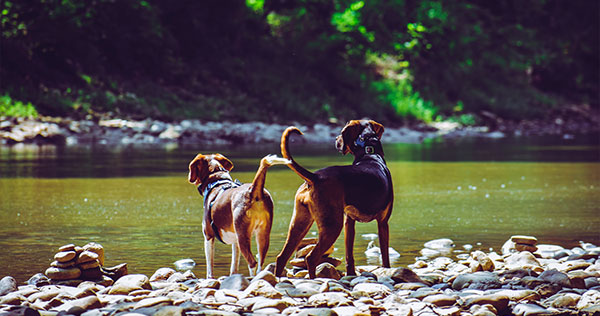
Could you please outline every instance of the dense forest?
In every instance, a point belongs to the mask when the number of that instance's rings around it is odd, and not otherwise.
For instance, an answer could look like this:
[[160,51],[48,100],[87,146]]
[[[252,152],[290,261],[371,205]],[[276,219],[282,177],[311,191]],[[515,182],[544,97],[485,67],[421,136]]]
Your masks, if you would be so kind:
[[600,62],[599,41],[599,0],[511,0],[503,1],[469,0],[446,1],[438,0],[250,0],[242,1],[178,0],[4,0],[1,5],[0,115],[45,115],[84,117],[90,114],[111,112],[116,116],[136,118],[227,120],[296,121],[314,122],[367,116],[386,122],[432,121],[450,118],[471,124],[483,112],[509,119],[540,117],[549,111],[571,104],[586,104],[598,108]]

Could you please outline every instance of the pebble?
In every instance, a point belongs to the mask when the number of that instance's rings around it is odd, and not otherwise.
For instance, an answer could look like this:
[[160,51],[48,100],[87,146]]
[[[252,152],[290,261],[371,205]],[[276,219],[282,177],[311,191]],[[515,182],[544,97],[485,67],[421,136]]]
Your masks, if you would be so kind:
[[[159,268],[150,278],[141,274],[126,274],[126,266],[121,265],[113,268],[97,267],[97,271],[109,273],[116,279],[114,283],[102,284],[101,280],[85,281],[80,279],[61,281],[49,279],[44,274],[35,274],[24,286],[18,286],[12,277],[0,279],[0,314],[63,315],[103,316],[108,315],[290,315],[404,315],[408,316],[461,315],[493,316],[502,315],[589,315],[600,312],[600,260],[594,252],[597,247],[586,244],[574,250],[553,248],[557,251],[568,250],[578,255],[577,260],[564,256],[557,259],[552,255],[544,256],[514,249],[504,256],[476,250],[459,260],[467,260],[466,265],[446,256],[417,262],[409,268],[383,268],[376,266],[356,266],[358,276],[346,276],[310,279],[304,278],[276,277],[266,269],[250,280],[241,274],[213,279],[199,279],[190,271],[178,272],[171,268]],[[60,252],[74,251],[80,255],[87,250],[64,246]],[[470,267],[471,263],[480,265],[474,273]],[[548,251],[549,247],[543,246],[537,251]],[[69,269],[80,269],[80,264]]]

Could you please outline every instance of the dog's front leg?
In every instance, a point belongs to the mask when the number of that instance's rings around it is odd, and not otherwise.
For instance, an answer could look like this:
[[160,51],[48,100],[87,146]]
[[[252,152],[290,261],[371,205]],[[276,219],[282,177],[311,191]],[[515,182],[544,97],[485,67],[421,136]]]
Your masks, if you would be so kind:
[[213,272],[214,256],[214,237],[209,240],[205,238],[204,245],[205,253],[207,268],[207,278],[211,279],[214,278]]
[[353,248],[355,236],[355,220],[346,215],[344,217],[344,231],[346,254],[346,265],[347,275],[356,275],[354,257],[353,252]]
[[240,255],[239,247],[237,242],[233,242],[235,243],[232,243],[232,259],[230,271],[230,275],[237,274],[239,265]]

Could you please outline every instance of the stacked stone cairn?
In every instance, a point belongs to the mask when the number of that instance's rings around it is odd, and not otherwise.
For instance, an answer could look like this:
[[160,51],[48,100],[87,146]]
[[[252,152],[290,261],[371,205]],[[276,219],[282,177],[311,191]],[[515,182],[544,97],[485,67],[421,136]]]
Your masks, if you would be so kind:
[[104,268],[104,261],[105,259],[103,246],[97,243],[91,243],[86,244],[82,247],[71,244],[65,245],[59,248],[59,252],[54,255],[54,259],[49,268],[45,271],[45,275],[50,279],[53,284],[72,285],[76,285],[84,281],[93,281],[100,284],[106,285],[110,285],[120,277],[127,274],[127,265],[123,264],[110,268]]
[[[191,270],[177,271],[168,267],[159,268],[151,277],[141,274],[131,274],[120,277],[111,286],[89,281],[74,282],[63,280],[44,285],[35,281],[35,276],[20,287],[14,278],[7,276],[0,280],[0,315],[79,315],[83,316],[142,315],[276,315],[293,316],[319,315],[362,316],[371,315],[428,316],[484,316],[507,315],[525,316],[550,315],[600,315],[600,247],[583,241],[571,249],[556,245],[538,244],[534,237],[514,236],[507,241],[501,253],[471,245],[456,246],[451,240],[436,240],[426,243],[428,249],[420,254],[432,254],[431,248],[442,254],[435,257],[422,256],[406,267],[383,268],[378,266],[356,266],[357,276],[321,276],[315,279],[300,277],[299,268],[293,266],[283,278],[273,275],[274,264],[270,264],[255,277],[249,278],[240,274],[213,279],[197,278]],[[81,272],[80,278],[88,273],[86,268],[96,264],[83,265],[77,262],[84,252],[65,247],[63,252],[75,251],[76,256],[62,263],[74,260],[74,264]],[[302,258],[304,250],[309,244],[299,248],[298,258]],[[56,258],[64,261],[72,255],[61,254]],[[332,263],[324,262],[316,269],[320,271]],[[73,269],[68,265],[60,269]],[[78,271],[68,271],[74,276]]]

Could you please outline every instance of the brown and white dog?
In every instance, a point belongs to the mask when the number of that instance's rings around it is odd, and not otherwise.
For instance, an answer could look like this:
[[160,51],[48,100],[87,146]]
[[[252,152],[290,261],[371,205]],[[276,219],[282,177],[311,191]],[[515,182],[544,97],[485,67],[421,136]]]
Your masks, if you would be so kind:
[[288,143],[291,134],[303,134],[297,127],[289,127],[283,133],[281,141],[282,156],[292,162],[288,166],[306,181],[298,189],[295,198],[295,205],[286,242],[276,261],[276,275],[281,276],[288,260],[310,228],[313,222],[317,222],[318,234],[318,241],[315,247],[305,259],[311,279],[316,277],[316,265],[321,263],[324,252],[331,247],[340,234],[343,225],[345,230],[346,266],[348,275],[356,275],[353,253],[355,230],[355,221],[366,222],[377,220],[383,267],[390,267],[389,252],[389,230],[388,221],[392,211],[394,195],[391,176],[384,159],[383,149],[380,140],[385,127],[373,120],[353,120],[346,125],[336,140],[336,147],[343,154],[352,153],[355,157],[352,165],[326,167],[313,173],[298,164],[291,156]]
[[[260,165],[252,183],[248,184],[242,184],[232,179],[229,173],[234,167],[233,163],[223,155],[217,153],[206,155],[198,154],[189,165],[188,181],[198,186],[198,190],[204,198],[204,211],[203,228],[205,252],[207,263],[207,278],[213,278],[214,250],[214,242],[215,238],[226,244],[232,244],[232,260],[230,273],[235,275],[239,266],[239,250],[249,264],[250,276],[254,275],[254,268],[257,267],[256,273],[260,272],[268,251],[270,234],[273,216],[273,202],[269,192],[264,188],[266,173],[269,166],[280,164],[286,164],[290,161],[274,156],[266,156],[261,160]],[[255,233],[258,251],[258,264],[252,253],[251,248],[251,238]]]

